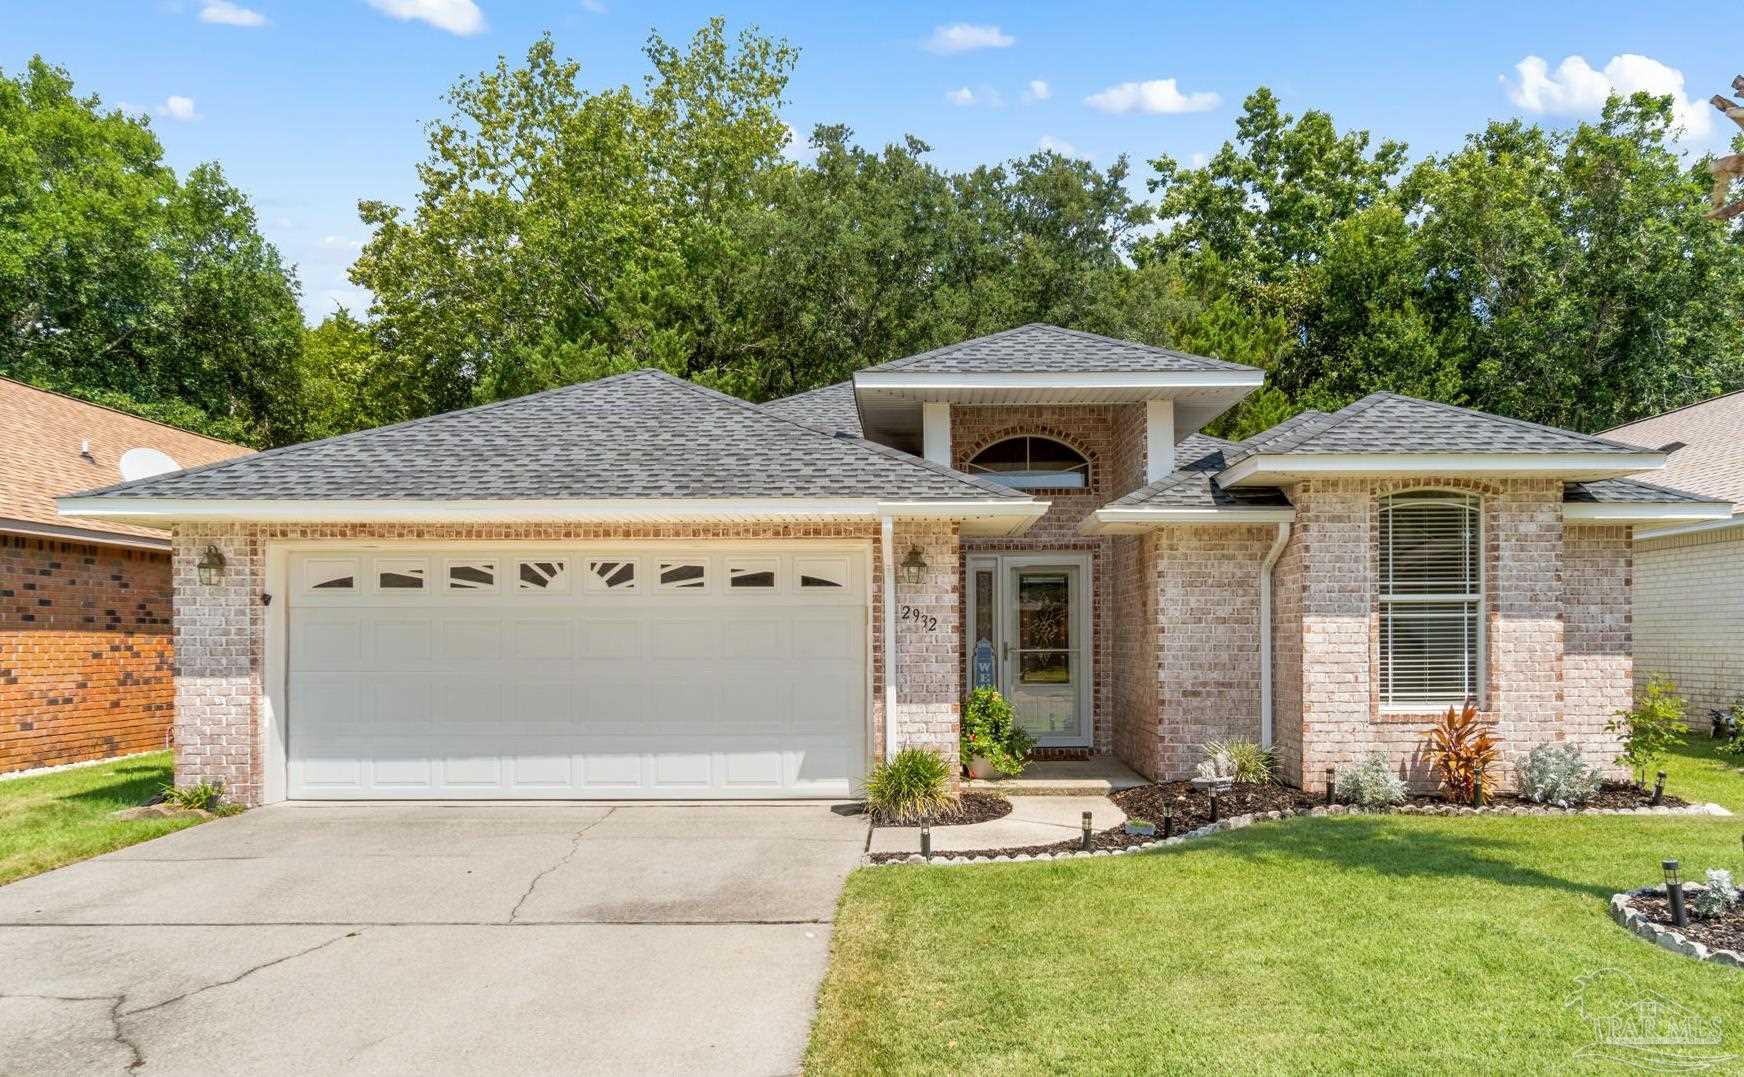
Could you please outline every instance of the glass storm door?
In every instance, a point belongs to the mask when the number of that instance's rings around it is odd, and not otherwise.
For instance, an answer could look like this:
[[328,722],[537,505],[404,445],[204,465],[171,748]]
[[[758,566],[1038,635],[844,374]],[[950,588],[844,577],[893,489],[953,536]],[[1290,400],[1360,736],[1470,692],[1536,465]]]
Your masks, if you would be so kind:
[[1045,746],[1087,746],[1089,742],[1089,632],[1084,620],[1087,557],[1062,564],[1070,555],[1017,554],[972,556],[967,569],[969,636],[966,642],[969,690],[986,685],[995,686],[1013,706],[1019,724]]

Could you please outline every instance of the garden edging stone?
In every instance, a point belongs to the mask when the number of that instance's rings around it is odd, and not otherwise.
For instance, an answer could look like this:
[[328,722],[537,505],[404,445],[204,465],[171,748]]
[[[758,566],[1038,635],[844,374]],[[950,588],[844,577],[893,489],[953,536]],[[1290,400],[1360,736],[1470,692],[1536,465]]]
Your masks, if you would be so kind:
[[1655,923],[1629,905],[1629,899],[1640,897],[1665,897],[1666,887],[1662,884],[1613,895],[1609,905],[1611,918],[1631,933],[1676,953],[1737,968],[1744,968],[1744,954],[1732,950],[1712,948],[1661,924]]
[[[1244,828],[1258,822],[1280,821],[1286,818],[1373,814],[1452,816],[1494,815],[1498,816],[1697,815],[1728,817],[1734,813],[1717,803],[1699,803],[1681,807],[1651,806],[1630,809],[1616,808],[1563,808],[1554,806],[1512,807],[1476,807],[1452,805],[1419,806],[1407,805],[1380,810],[1366,810],[1343,804],[1321,805],[1292,812],[1273,811],[1232,816],[1177,835],[1115,849],[1079,850],[1050,853],[1012,855],[993,849],[977,852],[937,852],[930,858],[915,853],[903,858],[879,860],[868,854],[862,858],[866,866],[887,866],[905,864],[948,866],[1002,862],[1066,860],[1147,852],[1225,831]],[[1716,951],[1731,956],[1744,968],[1744,960],[1730,951]],[[1628,895],[1613,897],[1613,916],[1618,902]]]

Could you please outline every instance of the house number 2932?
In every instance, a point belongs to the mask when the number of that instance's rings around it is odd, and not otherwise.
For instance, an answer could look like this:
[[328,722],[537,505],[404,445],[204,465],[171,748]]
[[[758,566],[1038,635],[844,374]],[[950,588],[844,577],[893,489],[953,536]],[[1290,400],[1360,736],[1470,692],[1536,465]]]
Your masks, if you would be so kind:
[[902,606],[900,620],[912,622],[929,632],[935,631],[938,623],[938,618],[915,606]]

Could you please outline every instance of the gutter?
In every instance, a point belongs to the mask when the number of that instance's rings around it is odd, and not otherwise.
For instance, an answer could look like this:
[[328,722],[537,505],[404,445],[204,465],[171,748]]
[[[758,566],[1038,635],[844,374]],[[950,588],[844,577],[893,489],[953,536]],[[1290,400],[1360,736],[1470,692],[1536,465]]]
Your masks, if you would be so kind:
[[1273,595],[1273,571],[1292,533],[1292,523],[1280,521],[1277,525],[1277,534],[1262,563],[1259,576],[1260,594],[1259,612],[1260,622],[1261,747],[1270,749],[1274,741],[1273,664],[1273,630],[1272,617]]

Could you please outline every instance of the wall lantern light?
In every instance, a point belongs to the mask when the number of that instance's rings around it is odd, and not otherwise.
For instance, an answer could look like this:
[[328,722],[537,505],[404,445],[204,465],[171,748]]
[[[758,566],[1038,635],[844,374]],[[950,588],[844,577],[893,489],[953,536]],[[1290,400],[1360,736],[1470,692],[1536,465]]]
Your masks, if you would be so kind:
[[197,564],[199,578],[202,584],[209,586],[215,584],[223,574],[226,562],[224,556],[215,545],[208,545]]
[[922,552],[918,546],[911,546],[900,567],[900,575],[902,582],[911,585],[917,585],[921,583],[929,566]]

